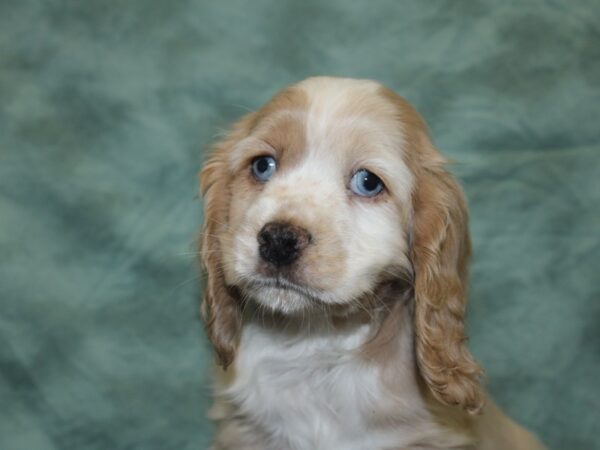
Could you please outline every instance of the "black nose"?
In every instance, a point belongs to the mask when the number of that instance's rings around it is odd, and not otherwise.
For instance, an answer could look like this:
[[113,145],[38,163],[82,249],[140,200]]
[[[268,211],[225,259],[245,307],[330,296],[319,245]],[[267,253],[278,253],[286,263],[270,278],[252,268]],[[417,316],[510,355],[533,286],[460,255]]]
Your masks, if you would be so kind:
[[283,266],[291,264],[298,259],[303,249],[310,243],[311,237],[307,230],[301,227],[285,222],[270,222],[264,226],[258,234],[257,238],[259,245],[259,252],[262,259],[276,266]]

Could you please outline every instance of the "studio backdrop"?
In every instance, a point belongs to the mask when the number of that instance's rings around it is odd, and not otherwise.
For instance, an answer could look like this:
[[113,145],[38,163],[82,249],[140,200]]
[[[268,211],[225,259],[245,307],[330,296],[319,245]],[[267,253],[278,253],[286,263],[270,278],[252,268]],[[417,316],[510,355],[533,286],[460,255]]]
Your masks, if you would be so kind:
[[214,362],[198,317],[200,294],[196,239],[202,218],[196,176],[210,143],[228,124],[265,102],[282,87],[313,74],[377,79],[407,98],[423,115],[440,150],[456,162],[451,167],[464,186],[470,204],[474,259],[471,273],[470,322],[471,349],[487,370],[487,387],[500,406],[556,450],[597,450],[600,408],[600,3],[592,0],[295,1],[4,0],[0,2],[0,444],[2,450],[207,449],[213,432],[206,415],[210,400],[210,368]]

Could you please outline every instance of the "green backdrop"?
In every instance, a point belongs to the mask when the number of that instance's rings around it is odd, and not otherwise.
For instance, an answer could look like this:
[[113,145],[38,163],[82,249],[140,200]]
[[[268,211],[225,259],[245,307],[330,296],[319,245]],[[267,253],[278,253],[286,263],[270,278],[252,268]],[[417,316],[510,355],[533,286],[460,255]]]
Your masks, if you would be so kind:
[[487,368],[489,388],[499,404],[557,450],[599,449],[600,407],[600,2],[591,0],[279,1],[1,0],[0,9],[0,449],[205,449],[212,433],[204,414],[209,402],[211,356],[196,313],[199,299],[194,241],[202,214],[196,191],[196,174],[208,143],[232,121],[262,103],[281,87],[310,75],[327,74],[378,79],[408,98],[427,119],[438,147],[452,158],[469,197],[475,257],[472,273],[470,328],[472,350]]

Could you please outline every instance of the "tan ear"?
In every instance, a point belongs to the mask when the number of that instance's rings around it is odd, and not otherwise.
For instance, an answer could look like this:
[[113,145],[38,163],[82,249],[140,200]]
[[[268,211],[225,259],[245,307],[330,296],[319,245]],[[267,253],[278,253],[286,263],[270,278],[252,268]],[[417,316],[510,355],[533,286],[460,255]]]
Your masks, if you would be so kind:
[[446,162],[433,146],[424,133],[420,138],[419,169],[416,174],[416,185],[413,197],[414,216],[412,242],[412,257],[415,273],[415,322],[417,359],[422,374],[436,398],[446,404],[459,406],[472,413],[479,413],[484,403],[484,394],[480,385],[482,371],[466,347],[465,323],[470,245],[467,208],[462,190],[452,176],[443,166]]
[[215,350],[219,364],[226,368],[234,359],[238,343],[241,320],[240,304],[235,291],[226,285],[223,272],[222,251],[219,237],[227,225],[230,196],[227,158],[230,150],[246,134],[250,118],[246,117],[239,122],[225,139],[214,146],[212,153],[199,174],[201,193],[204,205],[204,221],[200,242],[201,263],[206,275],[201,313],[205,322],[207,334]]

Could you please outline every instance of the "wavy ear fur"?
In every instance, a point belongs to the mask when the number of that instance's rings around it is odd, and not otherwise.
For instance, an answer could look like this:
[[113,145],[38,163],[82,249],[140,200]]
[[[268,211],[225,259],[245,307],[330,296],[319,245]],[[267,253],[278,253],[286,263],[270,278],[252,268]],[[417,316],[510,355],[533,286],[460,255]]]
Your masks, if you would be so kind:
[[219,239],[223,229],[227,226],[230,199],[229,178],[227,158],[232,147],[247,134],[250,120],[249,115],[235,125],[231,133],[223,140],[215,145],[208,160],[199,174],[200,190],[204,204],[204,222],[200,242],[201,263],[206,275],[205,287],[201,309],[201,314],[205,322],[207,334],[214,347],[219,364],[225,368],[232,363],[236,352],[241,324],[241,311],[236,293],[226,285],[223,274],[221,245]]
[[425,132],[419,138],[418,167],[416,174],[416,185],[413,197],[414,214],[412,236],[412,259],[415,271],[415,322],[417,359],[421,373],[436,398],[446,404],[459,406],[472,413],[479,413],[484,403],[484,394],[480,385],[482,371],[467,349],[464,326],[467,299],[468,265],[470,254],[470,242],[468,230],[468,214],[463,192],[452,176],[444,167],[446,162],[431,143]]

